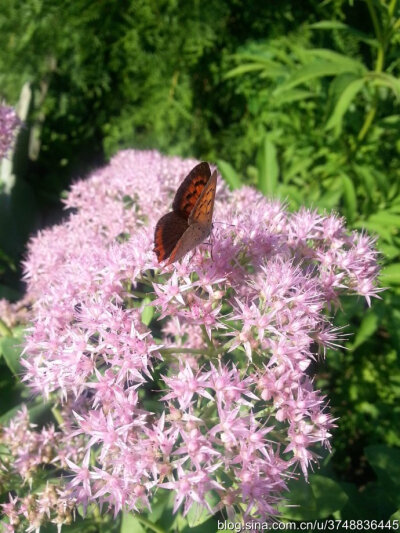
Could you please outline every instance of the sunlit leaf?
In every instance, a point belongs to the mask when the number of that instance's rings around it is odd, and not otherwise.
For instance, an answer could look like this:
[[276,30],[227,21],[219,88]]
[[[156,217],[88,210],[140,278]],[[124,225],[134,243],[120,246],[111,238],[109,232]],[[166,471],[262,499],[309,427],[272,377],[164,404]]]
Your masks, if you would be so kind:
[[367,76],[368,78],[378,85],[385,86],[392,90],[396,97],[396,98],[400,99],[400,80],[389,74],[382,72],[369,72]]
[[258,180],[258,189],[265,195],[271,195],[276,193],[279,170],[276,148],[273,142],[266,136],[260,145],[257,156]]
[[380,211],[370,216],[367,220],[371,223],[375,223],[389,227],[396,228],[400,228],[400,215],[395,214],[388,211]]
[[362,179],[363,185],[363,192],[370,198],[372,198],[373,194],[377,189],[377,183],[373,173],[372,169],[365,165],[354,165],[354,169],[359,177]]
[[225,181],[230,185],[231,189],[239,188],[242,184],[239,176],[233,167],[227,162],[221,159],[217,159],[217,165],[220,172]]
[[346,174],[342,174],[341,178],[343,187],[343,197],[345,202],[346,208],[346,214],[349,221],[353,221],[356,217],[357,205],[357,198],[355,189],[352,180]]
[[315,94],[309,91],[297,89],[292,89],[294,90],[289,90],[282,93],[277,93],[274,97],[274,105],[278,106],[282,105],[306,100],[306,99],[315,98],[316,96]]
[[355,349],[365,342],[369,338],[373,335],[376,330],[378,326],[379,320],[378,316],[372,311],[370,309],[364,317],[358,329],[353,345],[353,349]]
[[353,226],[358,229],[366,230],[373,235],[376,234],[382,239],[383,239],[388,243],[393,243],[393,233],[390,227],[389,228],[386,226],[375,222],[373,223],[368,220],[361,220],[363,221],[358,220],[353,223]]
[[361,78],[353,81],[348,84],[348,85],[343,91],[337,102],[335,107],[326,125],[327,130],[335,128],[335,136],[338,136],[342,130],[342,125],[343,117],[358,92],[361,90],[365,83],[365,78]]
[[225,75],[225,79],[229,79],[229,78],[242,75],[247,73],[265,69],[265,65],[261,63],[257,63],[253,62],[255,63],[249,63],[242,65],[239,66],[232,69]]
[[283,66],[269,58],[265,58],[258,54],[237,54],[233,56],[236,61],[241,62],[241,64],[227,72],[225,79],[243,75],[249,72],[259,71],[263,71],[265,76],[273,78],[279,76],[285,75],[287,74]]
[[149,297],[145,297],[142,303],[143,309],[141,313],[141,319],[143,323],[147,326],[149,325],[154,315],[154,308],[151,304],[151,300]]
[[[207,508],[195,502],[191,507],[186,517],[188,523],[191,528],[196,527],[203,524],[207,521],[213,516]],[[212,509],[219,501],[219,497],[212,491],[207,493],[206,500]],[[205,531],[209,531],[211,529],[205,529]]]
[[380,278],[382,284],[385,285],[399,285],[400,283],[400,263],[393,263],[383,269]]
[[352,57],[348,55],[342,54],[330,49],[320,48],[313,48],[311,49],[305,49],[303,53],[304,57],[311,60],[311,58],[321,60],[327,61],[333,65],[336,65],[338,69],[342,71],[346,71],[354,73],[363,73],[367,72],[365,65],[359,60]]
[[366,34],[340,21],[330,20],[323,20],[306,26],[313,29],[332,30],[344,30],[351,34],[355,36],[361,41],[365,42],[371,46],[377,47],[378,43],[376,39],[371,38]]
[[145,533],[147,528],[143,527],[140,521],[135,515],[134,513],[130,513],[124,512],[122,515],[122,519],[121,524],[120,533]]
[[15,376],[19,376],[21,372],[20,359],[21,354],[23,347],[23,328],[13,329],[13,336],[6,336],[0,338],[0,355],[2,355],[8,367]]
[[316,61],[308,65],[303,66],[292,76],[284,83],[277,88],[275,92],[277,95],[281,92],[286,91],[304,83],[308,82],[315,79],[327,76],[335,76],[347,72],[351,72],[351,68],[346,62],[342,65],[327,61]]

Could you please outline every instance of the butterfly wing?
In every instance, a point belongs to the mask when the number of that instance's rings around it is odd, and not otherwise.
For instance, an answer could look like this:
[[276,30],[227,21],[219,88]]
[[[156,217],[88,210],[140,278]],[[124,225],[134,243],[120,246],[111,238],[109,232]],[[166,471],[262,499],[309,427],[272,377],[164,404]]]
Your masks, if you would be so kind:
[[188,228],[188,221],[174,212],[169,212],[160,219],[157,224],[155,229],[154,240],[155,245],[154,250],[157,256],[159,262],[166,260],[169,257],[184,233]]
[[208,227],[209,232],[211,228],[215,197],[217,181],[217,172],[214,171],[196,202],[190,215],[188,221],[189,224],[197,223]]
[[211,177],[210,167],[207,162],[202,162],[193,168],[177,190],[173,203],[173,211],[163,216],[156,225],[154,239],[155,245],[154,249],[159,262],[168,260],[167,264],[171,264],[181,258],[205,239],[209,233],[211,228],[217,178],[216,170]]
[[210,167],[207,162],[202,162],[194,167],[181,184],[176,193],[172,207],[174,211],[184,218],[188,219],[196,203],[201,195],[209,180],[211,175]]
[[212,176],[211,176],[196,203],[189,217],[188,223],[188,227],[181,237],[172,251],[169,258],[168,265],[178,260],[191,250],[203,242],[205,238],[209,235],[211,229],[217,179],[217,174],[215,170]]

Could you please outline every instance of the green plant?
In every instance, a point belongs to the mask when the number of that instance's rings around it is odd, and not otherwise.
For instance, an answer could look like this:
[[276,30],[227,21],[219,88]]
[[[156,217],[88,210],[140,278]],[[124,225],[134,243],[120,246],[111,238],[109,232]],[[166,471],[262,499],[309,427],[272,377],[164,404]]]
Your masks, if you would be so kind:
[[[291,35],[259,43],[250,43],[234,56],[236,66],[225,75],[228,81],[237,80],[237,90],[246,100],[246,112],[242,122],[248,124],[244,146],[252,146],[252,154],[257,153],[257,164],[247,166],[248,177],[265,193],[288,198],[290,205],[297,206],[304,202],[321,210],[335,208],[342,212],[355,229],[365,228],[376,235],[386,266],[382,277],[383,283],[390,288],[383,296],[383,301],[367,312],[354,305],[346,305],[337,324],[344,326],[350,335],[350,350],[327,358],[327,368],[319,372],[321,383],[332,397],[341,420],[337,435],[336,469],[352,479],[360,481],[368,478],[368,468],[361,458],[365,445],[382,441],[399,447],[400,433],[397,425],[400,372],[399,368],[400,284],[400,171],[398,167],[400,117],[398,113],[400,92],[399,69],[399,32],[400,23],[398,2],[372,2],[368,0],[363,3],[369,14],[374,35],[363,33],[339,20],[326,20],[306,25]],[[329,34],[331,48],[314,47],[313,43],[321,39],[321,33]]]

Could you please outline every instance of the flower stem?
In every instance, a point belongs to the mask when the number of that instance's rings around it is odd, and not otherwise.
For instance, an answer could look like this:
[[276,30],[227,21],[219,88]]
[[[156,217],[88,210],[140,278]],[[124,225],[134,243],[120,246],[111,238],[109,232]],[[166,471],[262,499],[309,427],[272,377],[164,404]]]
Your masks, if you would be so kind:
[[163,355],[175,354],[182,353],[189,353],[193,354],[204,355],[208,351],[204,349],[178,348],[163,348],[165,349],[160,349],[159,352]]
[[208,335],[206,328],[204,324],[202,324],[201,327],[203,335],[203,337],[209,348],[213,351],[215,351],[214,345],[213,345],[212,341]]

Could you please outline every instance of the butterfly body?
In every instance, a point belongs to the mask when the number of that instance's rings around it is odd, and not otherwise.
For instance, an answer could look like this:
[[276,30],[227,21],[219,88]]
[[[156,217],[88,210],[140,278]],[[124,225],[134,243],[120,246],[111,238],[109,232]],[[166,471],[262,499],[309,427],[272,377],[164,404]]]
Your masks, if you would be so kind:
[[204,241],[210,233],[211,229],[217,179],[216,170],[212,175],[208,163],[204,162],[196,166],[185,179],[177,190],[173,203],[173,211],[168,213],[161,218],[156,225],[154,239],[155,245],[154,249],[159,262],[167,260],[168,265],[178,260]]

